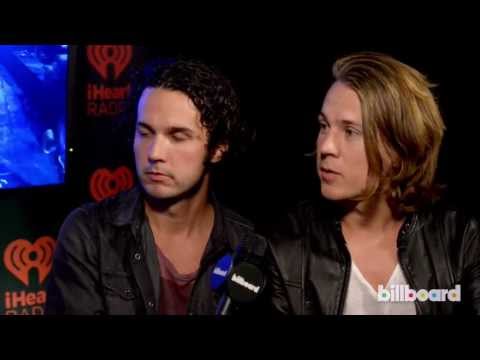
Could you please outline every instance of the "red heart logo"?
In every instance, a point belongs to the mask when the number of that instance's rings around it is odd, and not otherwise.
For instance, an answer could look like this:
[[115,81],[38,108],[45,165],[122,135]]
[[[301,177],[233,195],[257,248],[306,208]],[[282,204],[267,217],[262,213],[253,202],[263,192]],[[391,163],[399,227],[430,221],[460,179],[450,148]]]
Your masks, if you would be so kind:
[[92,175],[90,181],[90,192],[92,197],[98,202],[102,200],[115,195],[122,191],[132,188],[133,184],[133,175],[130,169],[123,165],[112,172],[105,168],[97,169]]
[[107,81],[108,73],[108,66],[112,64],[114,73],[113,76],[115,81],[117,79],[130,62],[132,58],[133,48],[131,45],[89,45],[87,48],[87,58],[89,62],[102,77]]
[[55,245],[55,241],[52,237],[44,236],[37,239],[33,244],[24,239],[18,239],[11,242],[5,249],[3,259],[6,269],[25,285],[29,287],[29,271],[33,268],[37,268],[39,279],[39,284],[42,284],[45,279],[48,275],[51,269],[53,256],[53,252]]

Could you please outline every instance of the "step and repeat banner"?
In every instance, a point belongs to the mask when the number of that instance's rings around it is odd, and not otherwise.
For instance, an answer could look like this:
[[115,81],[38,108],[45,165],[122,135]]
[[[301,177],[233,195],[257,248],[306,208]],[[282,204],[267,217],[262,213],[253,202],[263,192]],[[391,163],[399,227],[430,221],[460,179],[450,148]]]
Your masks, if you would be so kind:
[[45,285],[50,271],[58,230],[68,213],[74,208],[86,202],[97,202],[132,187],[135,181],[132,151],[129,139],[134,115],[127,112],[129,97],[135,84],[135,74],[148,60],[144,48],[128,45],[108,45],[68,46],[64,45],[6,46],[0,45],[0,282],[0,314],[15,315],[42,315],[46,299]]

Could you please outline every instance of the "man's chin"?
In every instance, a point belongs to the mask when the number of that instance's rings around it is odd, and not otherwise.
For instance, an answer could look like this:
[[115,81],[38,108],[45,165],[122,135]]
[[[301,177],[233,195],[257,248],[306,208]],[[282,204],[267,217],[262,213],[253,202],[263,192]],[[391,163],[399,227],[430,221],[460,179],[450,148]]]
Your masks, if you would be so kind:
[[322,197],[328,200],[333,201],[339,201],[337,202],[347,201],[352,198],[352,196],[343,192],[339,191],[334,191],[328,190],[330,191],[321,191]]
[[145,192],[149,197],[159,200],[168,200],[179,196],[177,193],[171,189],[164,188],[163,186],[148,184],[143,184],[143,188]]

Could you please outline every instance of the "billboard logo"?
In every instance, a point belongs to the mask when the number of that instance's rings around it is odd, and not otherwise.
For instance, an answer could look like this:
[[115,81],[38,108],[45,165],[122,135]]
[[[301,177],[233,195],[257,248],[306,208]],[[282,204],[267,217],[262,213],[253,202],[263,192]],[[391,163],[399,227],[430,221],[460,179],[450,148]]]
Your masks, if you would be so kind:
[[29,273],[32,268],[37,268],[39,279],[39,284],[42,284],[50,272],[52,264],[53,252],[55,245],[55,240],[48,236],[44,236],[37,239],[33,244],[24,239],[19,239],[15,240],[8,245],[5,250],[3,259],[6,269],[26,286],[29,286]]
[[89,45],[87,48],[87,58],[92,67],[93,67],[104,80],[107,80],[109,76],[109,68],[113,68],[113,79],[116,80],[129,64],[132,58],[133,48],[131,45]]
[[92,175],[90,179],[90,193],[94,200],[98,202],[109,197],[115,196],[117,194],[122,191],[127,190],[133,187],[133,175],[131,170],[127,166],[122,166],[113,171],[113,172],[105,168],[97,169]]

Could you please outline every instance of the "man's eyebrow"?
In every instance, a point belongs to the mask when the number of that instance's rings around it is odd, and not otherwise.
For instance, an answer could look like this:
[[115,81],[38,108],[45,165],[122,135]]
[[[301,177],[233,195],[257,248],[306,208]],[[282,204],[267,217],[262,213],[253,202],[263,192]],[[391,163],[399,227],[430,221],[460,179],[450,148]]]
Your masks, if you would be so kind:
[[170,133],[184,133],[188,135],[193,135],[194,133],[194,131],[189,128],[185,127],[175,126],[173,126],[168,129]]
[[324,121],[328,123],[328,120],[326,116],[323,112],[320,112],[318,116],[318,120],[320,121]]
[[341,122],[345,125],[352,125],[358,127],[362,127],[360,126],[362,125],[357,122],[351,120],[345,119],[341,120]]
[[[347,119],[343,119],[339,121],[344,125],[352,125],[357,127],[361,127],[361,124],[355,121]],[[321,121],[326,121],[328,124],[329,122],[327,118],[323,112],[320,112],[319,116],[318,114],[318,120]]]

